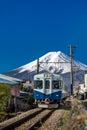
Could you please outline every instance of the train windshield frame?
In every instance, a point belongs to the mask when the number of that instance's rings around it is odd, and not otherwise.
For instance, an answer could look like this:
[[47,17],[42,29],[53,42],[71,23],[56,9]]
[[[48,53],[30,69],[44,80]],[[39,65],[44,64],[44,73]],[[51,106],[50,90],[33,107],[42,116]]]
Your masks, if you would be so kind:
[[34,88],[37,89],[42,89],[43,87],[43,81],[41,80],[35,80],[34,83]]

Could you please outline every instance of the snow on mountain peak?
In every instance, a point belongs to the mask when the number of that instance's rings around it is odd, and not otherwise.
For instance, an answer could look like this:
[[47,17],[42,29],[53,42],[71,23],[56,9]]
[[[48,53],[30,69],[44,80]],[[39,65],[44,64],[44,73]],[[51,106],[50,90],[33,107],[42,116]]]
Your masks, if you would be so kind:
[[[39,59],[39,64],[40,68],[39,66],[40,71],[44,70],[49,72],[53,73],[57,72],[56,73],[60,72],[63,73],[70,72],[70,57],[66,55],[60,51],[56,51],[58,52],[49,52],[41,57]],[[35,60],[31,62],[18,68],[19,69],[20,69],[19,73],[26,71],[32,72],[33,71],[37,71],[37,60]],[[73,61],[73,66],[77,66],[75,67],[82,70],[87,70],[87,65],[82,64],[81,62]]]
[[[66,85],[66,86],[70,87],[70,72],[71,70],[70,57],[60,51],[56,51],[52,52],[48,52],[48,53],[44,55],[39,58],[39,71],[40,73],[45,72],[56,73],[57,75],[57,73],[62,75],[65,83]],[[6,75],[10,76],[24,80],[33,80],[34,75],[37,73],[37,62],[38,60],[37,59],[27,64],[20,67],[9,72],[5,73]],[[73,80],[74,86],[79,85],[77,84],[84,81],[84,74],[87,73],[87,65],[84,64],[78,61],[73,60],[72,62],[73,64],[72,63],[73,69]]]

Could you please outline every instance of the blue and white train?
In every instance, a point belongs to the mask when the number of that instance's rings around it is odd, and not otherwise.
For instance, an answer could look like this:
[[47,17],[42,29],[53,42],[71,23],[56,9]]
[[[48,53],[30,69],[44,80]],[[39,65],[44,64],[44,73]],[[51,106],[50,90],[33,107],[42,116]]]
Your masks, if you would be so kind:
[[60,104],[60,100],[61,100],[67,96],[67,93],[63,90],[65,89],[63,89],[65,85],[64,84],[63,79],[60,75],[56,74],[46,73],[42,73],[44,74],[36,74],[34,77],[34,95],[35,103],[39,104],[38,105],[38,107],[45,108],[58,108]]

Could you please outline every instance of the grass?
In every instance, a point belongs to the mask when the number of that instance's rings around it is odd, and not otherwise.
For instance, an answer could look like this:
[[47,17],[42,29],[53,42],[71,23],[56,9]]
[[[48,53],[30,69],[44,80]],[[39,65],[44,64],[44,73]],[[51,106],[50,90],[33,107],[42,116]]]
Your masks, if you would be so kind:
[[4,112],[0,112],[0,122],[2,122],[6,115],[7,114],[3,111]]
[[70,111],[68,110],[67,110],[65,111],[60,123],[60,128],[57,129],[60,130],[67,130],[67,124],[66,126],[68,117]]

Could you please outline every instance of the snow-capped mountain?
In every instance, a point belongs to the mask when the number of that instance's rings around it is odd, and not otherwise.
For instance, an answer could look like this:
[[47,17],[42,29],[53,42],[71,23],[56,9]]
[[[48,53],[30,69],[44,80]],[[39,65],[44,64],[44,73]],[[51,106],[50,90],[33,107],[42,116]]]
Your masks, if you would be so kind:
[[[43,72],[58,73],[64,75],[64,77],[67,77],[68,82],[70,80],[68,79],[70,76],[69,77],[70,73],[70,57],[60,51],[56,52],[50,52],[46,54],[39,58],[39,71],[40,73]],[[32,79],[35,73],[36,74],[37,72],[37,58],[36,60],[29,63],[18,68],[4,74],[11,76],[22,79]],[[82,81],[84,77],[81,75],[85,75],[84,74],[87,70],[87,65],[84,64],[78,61],[74,61],[73,59],[73,70],[75,75],[74,78],[77,78],[78,76],[78,79],[82,78]],[[65,76],[66,74],[67,76]]]

